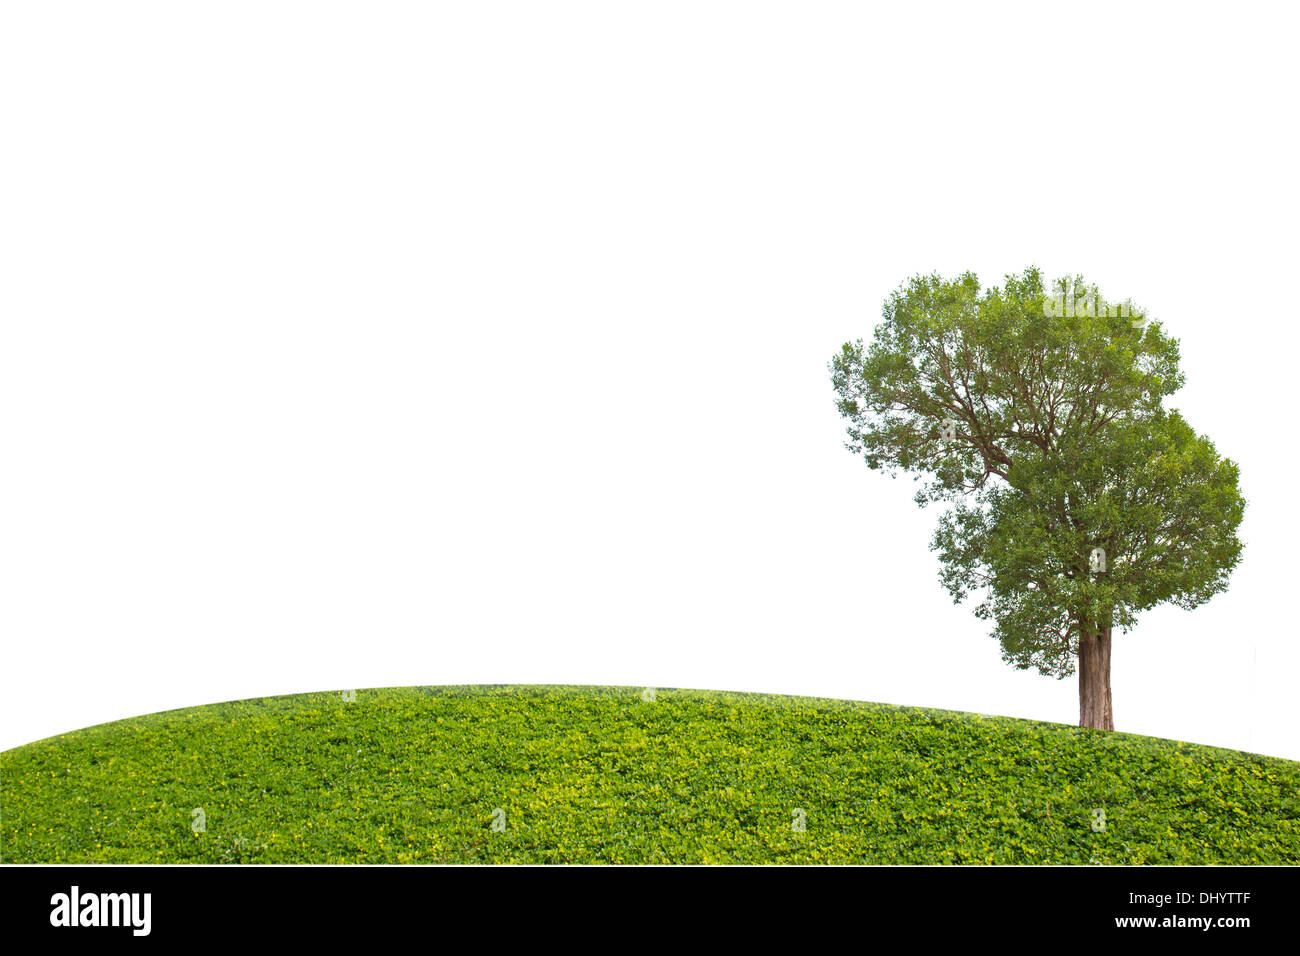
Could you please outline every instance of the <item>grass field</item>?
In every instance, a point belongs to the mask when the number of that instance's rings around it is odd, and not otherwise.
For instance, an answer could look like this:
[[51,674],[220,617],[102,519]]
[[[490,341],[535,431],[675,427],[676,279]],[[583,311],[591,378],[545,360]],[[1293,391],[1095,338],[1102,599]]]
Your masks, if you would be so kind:
[[154,714],[70,733],[0,753],[0,857],[5,862],[241,862],[1010,863],[1300,863],[1300,763],[1177,742],[1010,719],[845,701],[692,691],[525,686],[521,687],[418,687],[317,694],[250,700]]

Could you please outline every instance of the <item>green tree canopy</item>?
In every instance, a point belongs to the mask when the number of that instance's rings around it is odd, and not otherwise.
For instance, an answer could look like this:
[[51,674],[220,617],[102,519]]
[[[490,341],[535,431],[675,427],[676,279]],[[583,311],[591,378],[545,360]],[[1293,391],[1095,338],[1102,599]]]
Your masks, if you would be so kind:
[[1244,511],[1236,467],[1162,401],[1183,385],[1177,341],[1129,301],[1109,302],[1081,277],[1059,280],[1049,292],[1034,268],[983,292],[975,275],[915,277],[890,296],[872,342],[847,342],[830,365],[840,413],[848,420],[848,447],[875,469],[912,473],[919,481],[917,503],[946,502],[932,544],[942,561],[941,580],[956,602],[979,593],[978,616],[992,620],[1006,662],[1061,678],[1080,670],[1080,724],[1113,729],[1109,681],[1111,628],[1130,630],[1140,612],[1167,601],[1192,609],[1224,589],[1242,551],[1236,532]]

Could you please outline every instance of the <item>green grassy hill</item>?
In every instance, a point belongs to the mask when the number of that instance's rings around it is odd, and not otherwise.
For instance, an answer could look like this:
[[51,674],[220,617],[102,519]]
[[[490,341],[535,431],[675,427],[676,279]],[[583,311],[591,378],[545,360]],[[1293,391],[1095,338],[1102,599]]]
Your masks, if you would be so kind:
[[250,700],[149,715],[70,733],[0,753],[0,854],[4,862],[785,862],[796,863],[1300,863],[1300,763],[1219,749],[1012,719],[835,700],[664,690],[645,700],[640,688],[528,687],[409,687],[357,692],[354,702],[332,693]]

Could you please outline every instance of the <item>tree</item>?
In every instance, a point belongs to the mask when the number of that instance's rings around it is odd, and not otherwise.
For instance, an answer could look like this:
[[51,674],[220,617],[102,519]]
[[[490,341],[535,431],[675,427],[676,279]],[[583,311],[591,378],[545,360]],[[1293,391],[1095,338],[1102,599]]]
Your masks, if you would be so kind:
[[983,291],[975,275],[913,277],[887,299],[872,343],[847,342],[829,365],[839,410],[848,423],[846,447],[886,474],[911,473],[918,482],[917,504],[947,503],[930,546],[941,556],[941,581],[956,603],[979,593],[978,617],[992,621],[1006,662],[1063,679],[1078,670],[1080,726],[1114,730],[1110,677],[1112,629],[1131,630],[1139,613],[1166,601],[1191,610],[1224,589],[1243,549],[1236,533],[1246,505],[1238,489],[1238,468],[1162,401],[1183,385],[1177,341],[1128,301],[1112,304],[1081,277],[1059,280],[1049,295],[1037,268]]

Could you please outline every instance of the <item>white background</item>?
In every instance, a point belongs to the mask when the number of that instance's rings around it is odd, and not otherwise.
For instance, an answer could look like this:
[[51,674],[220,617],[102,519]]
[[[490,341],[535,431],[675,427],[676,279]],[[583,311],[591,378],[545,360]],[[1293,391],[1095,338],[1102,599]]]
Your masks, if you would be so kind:
[[0,20],[0,323],[1,748],[127,715],[250,696],[387,685],[529,682],[677,686],[846,697],[1074,723],[1077,687],[1005,666],[984,622],[946,599],[928,543],[935,516],[913,506],[911,482],[881,478],[844,450],[826,363],[843,340],[870,335],[885,295],[913,273],[976,270],[988,284],[1036,263],[1051,276],[1080,271],[1114,298],[1133,297],[1181,339],[1188,384],[1174,402],[1243,469],[1246,554],[1229,591],[1196,612],[1151,612],[1114,650],[1115,713],[1119,729],[1300,758],[1294,497],[1297,214],[1294,23],[1283,5],[993,4],[728,3],[169,3],[8,3]]

